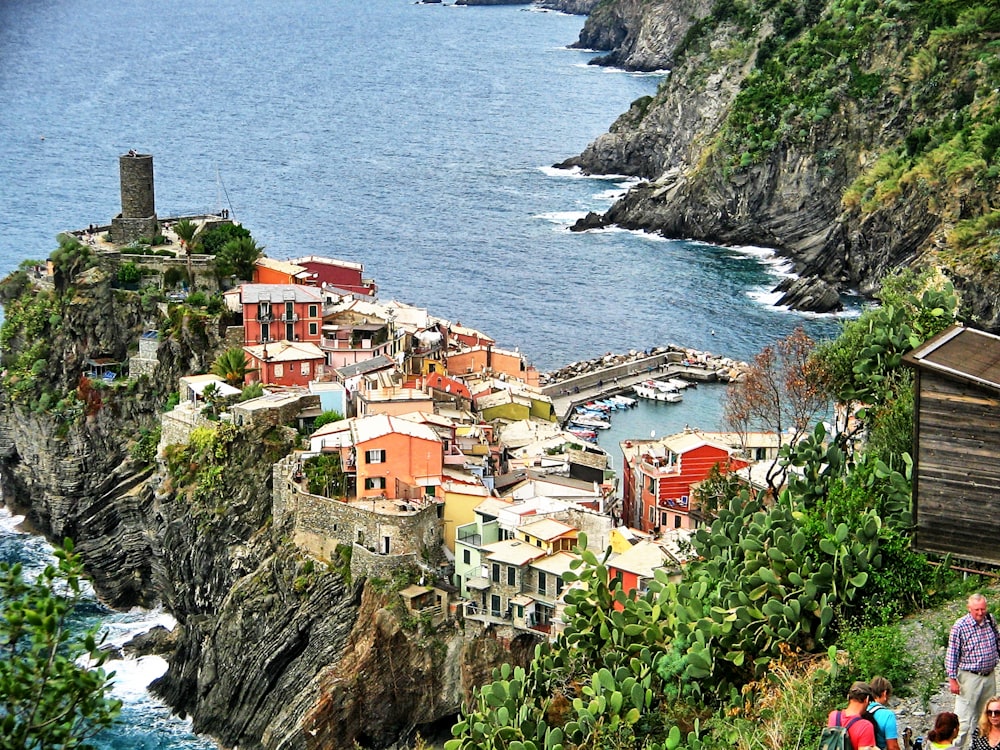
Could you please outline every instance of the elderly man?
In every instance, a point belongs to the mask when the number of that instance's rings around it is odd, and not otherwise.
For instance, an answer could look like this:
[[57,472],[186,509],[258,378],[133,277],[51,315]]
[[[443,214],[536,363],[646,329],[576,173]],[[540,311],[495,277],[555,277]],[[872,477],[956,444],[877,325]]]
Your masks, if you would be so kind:
[[950,633],[945,662],[951,692],[955,695],[955,712],[959,718],[959,734],[954,746],[961,748],[966,746],[971,732],[990,697],[996,693],[995,669],[998,663],[998,635],[995,623],[988,612],[986,598],[981,594],[975,594],[969,597],[967,604],[968,614],[958,619],[953,626]]

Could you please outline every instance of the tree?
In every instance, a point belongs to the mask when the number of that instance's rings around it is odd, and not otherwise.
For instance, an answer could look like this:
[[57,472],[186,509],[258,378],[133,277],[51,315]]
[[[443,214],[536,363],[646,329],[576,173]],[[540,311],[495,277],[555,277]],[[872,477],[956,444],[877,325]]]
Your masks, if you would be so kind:
[[174,231],[181,243],[182,248],[185,250],[187,262],[188,283],[193,285],[192,251],[193,252],[194,237],[198,230],[198,225],[187,219],[182,219],[174,225]]
[[246,355],[242,348],[234,347],[223,352],[213,363],[211,367],[211,373],[223,378],[230,386],[242,386],[247,375],[258,370],[249,367],[249,363]]
[[[724,419],[732,430],[742,435],[754,430],[768,430],[777,434],[781,446],[794,444],[810,430],[810,425],[829,405],[828,399],[813,373],[809,358],[815,344],[802,328],[798,328],[773,346],[765,347],[756,357],[743,377],[728,390],[724,407]],[[766,483],[775,497],[784,482],[787,468],[776,456],[766,474]]]
[[238,237],[228,241],[221,247],[216,255],[216,273],[220,278],[234,275],[240,279],[252,279],[255,261],[262,255],[262,250],[251,237]]
[[331,410],[323,412],[314,419],[313,426],[314,430],[319,428],[325,425],[343,420],[344,416],[340,413],[334,410]]
[[[0,750],[31,750],[89,748],[87,740],[114,723],[122,703],[107,696],[114,673],[106,673],[102,667],[108,655],[99,650],[96,626],[78,637],[68,629],[69,618],[81,597],[82,564],[73,551],[73,543],[67,538],[63,548],[56,550],[57,563],[46,567],[34,582],[25,581],[21,564],[0,563]],[[80,665],[81,658],[89,660],[89,667]]]
[[345,496],[347,487],[346,475],[343,470],[339,453],[324,453],[317,456],[310,457],[303,462],[303,471],[308,482],[309,493],[337,498]]

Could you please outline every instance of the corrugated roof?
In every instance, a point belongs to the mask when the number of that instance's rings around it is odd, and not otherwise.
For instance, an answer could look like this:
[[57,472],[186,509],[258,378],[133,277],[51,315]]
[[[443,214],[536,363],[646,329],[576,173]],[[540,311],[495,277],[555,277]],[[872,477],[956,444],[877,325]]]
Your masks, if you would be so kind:
[[556,575],[561,575],[571,569],[571,564],[577,557],[569,552],[562,551],[538,560],[531,563],[531,567]]
[[487,554],[487,560],[520,566],[547,555],[546,551],[533,546],[527,542],[518,540],[504,540],[486,545],[482,548]]
[[277,303],[289,301],[304,303],[322,303],[322,293],[314,287],[292,284],[244,284],[240,286],[241,300],[243,304],[255,304],[262,301]]
[[271,363],[308,360],[325,359],[324,353],[317,345],[310,342],[294,342],[286,340],[278,340],[259,345],[247,346],[243,349],[259,360],[264,360],[266,351],[266,360]]
[[519,527],[519,531],[544,541],[552,541],[565,536],[575,536],[577,530],[573,527],[559,521],[546,518],[530,522]]
[[904,361],[913,366],[930,370],[992,389],[1000,391],[1000,336],[964,326],[956,326],[941,333],[905,356]]
[[391,433],[401,434],[430,441],[440,442],[440,438],[434,430],[426,425],[385,415],[372,415],[355,419],[354,423],[353,432],[356,444],[360,444]]
[[336,369],[335,372],[342,378],[348,378],[373,372],[382,369],[395,367],[395,361],[384,355],[378,355],[378,356]]

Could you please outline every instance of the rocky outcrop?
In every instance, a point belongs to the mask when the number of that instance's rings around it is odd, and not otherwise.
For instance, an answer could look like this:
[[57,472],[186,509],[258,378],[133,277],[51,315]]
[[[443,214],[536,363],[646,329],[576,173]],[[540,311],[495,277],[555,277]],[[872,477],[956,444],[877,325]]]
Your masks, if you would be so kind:
[[[603,62],[636,69],[671,68],[655,96],[640,99],[581,154],[558,165],[596,174],[624,174],[643,178],[601,218],[590,217],[580,229],[613,224],[679,238],[771,247],[792,261],[795,272],[806,279],[785,297],[788,304],[835,309],[830,290],[875,293],[884,274],[902,266],[938,265],[962,291],[964,312],[995,328],[1000,315],[995,304],[997,280],[977,266],[944,251],[954,224],[995,210],[995,178],[986,166],[987,149],[931,159],[917,168],[897,155],[905,141],[905,154],[916,156],[935,122],[948,133],[957,102],[964,107],[962,118],[984,117],[991,104],[973,90],[993,85],[984,68],[979,82],[965,82],[956,71],[969,70],[981,37],[958,31],[945,43],[922,50],[926,37],[893,17],[868,26],[866,43],[850,50],[835,33],[818,45],[826,50],[789,74],[799,77],[787,90],[755,93],[762,106],[736,99],[761,73],[757,60],[802,36],[822,15],[818,6],[787,39],[780,34],[790,19],[765,12],[754,24],[741,26],[733,14],[705,4],[611,0],[595,9],[581,34],[578,46],[612,50]],[[919,78],[908,65],[919,51],[941,71],[955,71],[953,91],[935,77]],[[773,112],[767,108],[778,100],[814,103]],[[825,76],[826,84],[809,93],[801,91],[810,76]],[[850,194],[849,188],[871,175],[869,187]],[[742,119],[733,125],[734,108]]]
[[602,3],[594,7],[574,47],[604,51],[609,53],[593,60],[592,64],[608,65],[635,71],[653,71],[671,68],[673,52],[684,38],[693,23],[710,11],[715,2],[709,0],[624,0],[616,3]]
[[588,15],[599,4],[600,0],[539,0],[537,4],[541,7],[548,9],[576,15]]

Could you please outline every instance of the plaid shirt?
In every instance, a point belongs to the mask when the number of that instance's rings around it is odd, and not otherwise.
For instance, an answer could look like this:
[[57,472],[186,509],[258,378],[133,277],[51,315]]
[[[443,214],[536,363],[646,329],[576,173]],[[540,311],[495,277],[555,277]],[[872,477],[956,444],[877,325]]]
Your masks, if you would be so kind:
[[989,672],[996,668],[998,661],[998,651],[997,634],[992,623],[992,619],[988,613],[982,624],[978,625],[971,615],[964,616],[955,623],[950,633],[945,662],[948,678],[957,678],[959,670],[978,672]]

